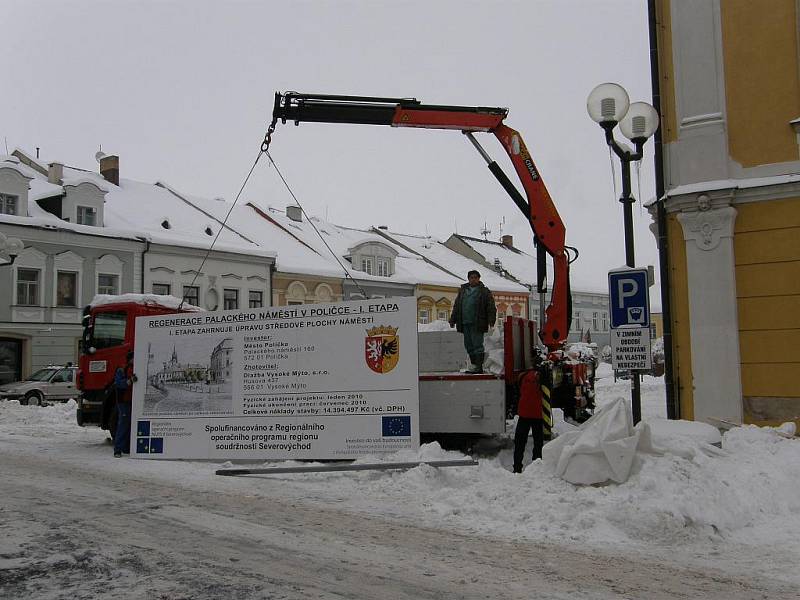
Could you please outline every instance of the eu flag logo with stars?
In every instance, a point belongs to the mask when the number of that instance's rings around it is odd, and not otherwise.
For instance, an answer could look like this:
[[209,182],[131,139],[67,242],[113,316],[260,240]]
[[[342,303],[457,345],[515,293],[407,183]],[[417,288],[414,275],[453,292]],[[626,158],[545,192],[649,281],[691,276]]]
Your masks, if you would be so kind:
[[406,437],[411,436],[411,417],[407,415],[402,416],[382,416],[382,433],[383,437]]
[[137,454],[150,454],[150,439],[148,438],[142,437],[137,439]]
[[139,420],[141,421],[137,421],[137,436],[146,437],[150,436],[150,421],[145,421]]

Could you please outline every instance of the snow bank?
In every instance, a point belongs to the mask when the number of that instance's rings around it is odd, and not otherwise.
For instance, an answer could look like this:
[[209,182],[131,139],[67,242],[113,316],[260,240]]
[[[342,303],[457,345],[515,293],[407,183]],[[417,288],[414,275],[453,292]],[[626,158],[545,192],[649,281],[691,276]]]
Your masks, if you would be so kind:
[[[218,464],[202,461],[114,460],[100,430],[76,426],[74,401],[49,407],[20,406],[16,401],[0,402],[0,453],[47,453],[67,465],[96,470],[121,470],[132,477],[161,480],[192,489],[265,497],[291,497],[307,503],[334,503],[352,512],[409,520],[431,527],[481,533],[508,539],[523,538],[569,544],[628,549],[634,551],[703,556],[733,547],[742,548],[738,558],[749,561],[754,549],[767,554],[778,546],[785,557],[800,556],[800,543],[795,534],[800,528],[800,440],[774,428],[737,427],[721,436],[721,449],[709,446],[709,429],[684,422],[656,423],[649,417],[653,445],[671,450],[662,454],[635,454],[626,482],[599,486],[575,486],[553,475],[541,460],[528,465],[520,476],[510,473],[511,449],[505,449],[490,458],[482,458],[478,467],[436,468],[425,465],[406,471],[375,471],[271,476],[257,479],[214,477]],[[359,462],[463,459],[461,453],[445,451],[436,443],[423,445],[418,452],[407,451],[390,456],[362,457]],[[647,377],[643,386],[643,413],[663,416],[663,383]],[[611,402],[622,386],[600,387],[600,405]]]

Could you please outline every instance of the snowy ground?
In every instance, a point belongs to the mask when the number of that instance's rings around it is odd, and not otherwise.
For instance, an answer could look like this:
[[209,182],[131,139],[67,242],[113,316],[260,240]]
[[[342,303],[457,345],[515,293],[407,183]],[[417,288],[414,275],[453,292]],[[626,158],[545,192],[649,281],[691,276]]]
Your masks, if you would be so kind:
[[[510,448],[480,460],[480,466],[440,469],[424,466],[402,472],[385,471],[230,478],[215,476],[216,462],[114,460],[100,430],[75,425],[73,403],[49,407],[24,407],[15,402],[0,403],[0,598],[221,598],[471,598],[500,596],[504,598],[733,598],[798,597],[800,551],[800,438],[788,439],[770,429],[738,428],[725,433],[719,457],[693,450],[699,442],[686,437],[661,440],[688,451],[692,457],[639,455],[629,481],[619,485],[576,487],[552,476],[539,460],[519,475],[510,474]],[[645,377],[642,387],[644,419],[656,425],[665,416],[663,380]],[[629,395],[630,381],[613,382],[606,368],[597,386],[600,403]],[[417,455],[401,454],[392,460],[461,458],[429,443]]]

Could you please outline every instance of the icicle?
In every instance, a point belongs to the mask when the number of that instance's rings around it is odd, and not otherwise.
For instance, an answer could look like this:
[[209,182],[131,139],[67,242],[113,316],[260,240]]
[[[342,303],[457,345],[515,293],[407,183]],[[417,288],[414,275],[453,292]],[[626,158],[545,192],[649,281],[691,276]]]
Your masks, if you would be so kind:
[[614,165],[614,159],[612,150],[610,145],[609,147],[609,154],[611,170],[612,179],[614,196],[613,200],[615,204],[618,199],[616,176]]
[[637,189],[638,199],[640,211],[640,217],[643,213],[643,201],[641,193],[641,159],[635,162],[636,167]]

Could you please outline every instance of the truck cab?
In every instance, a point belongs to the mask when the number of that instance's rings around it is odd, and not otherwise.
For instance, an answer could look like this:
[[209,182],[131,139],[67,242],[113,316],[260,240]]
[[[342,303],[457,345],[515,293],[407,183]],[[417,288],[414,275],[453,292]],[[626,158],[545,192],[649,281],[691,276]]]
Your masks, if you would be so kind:
[[125,294],[118,296],[98,296],[83,310],[83,330],[78,375],[78,388],[80,392],[76,417],[79,425],[97,425],[113,434],[116,424],[115,396],[112,384],[115,370],[126,363],[126,354],[134,349],[135,323],[137,317],[200,311],[199,308],[183,303],[179,298],[146,294]]

